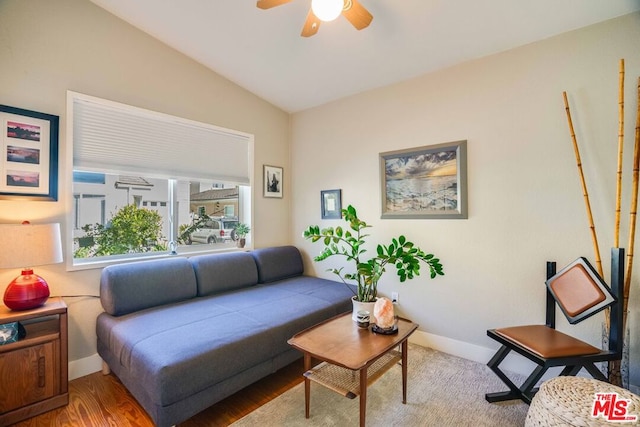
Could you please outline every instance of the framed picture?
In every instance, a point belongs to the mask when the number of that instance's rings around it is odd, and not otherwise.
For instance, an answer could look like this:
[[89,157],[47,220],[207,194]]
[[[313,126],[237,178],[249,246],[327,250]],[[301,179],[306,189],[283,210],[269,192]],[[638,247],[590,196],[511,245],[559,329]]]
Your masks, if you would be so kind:
[[321,215],[322,219],[341,219],[341,192],[340,188],[335,190],[327,190],[321,191]]
[[274,166],[264,165],[263,170],[264,168],[264,183],[263,187],[264,191],[264,197],[275,198],[283,198],[283,168]]
[[464,219],[468,218],[467,207],[467,186],[466,141],[458,141],[434,145],[382,153],[379,155],[381,183],[382,218],[457,219]]
[[59,117],[53,115],[6,106],[0,105],[1,146],[0,157],[0,199],[24,199],[56,201],[58,188],[58,143]]

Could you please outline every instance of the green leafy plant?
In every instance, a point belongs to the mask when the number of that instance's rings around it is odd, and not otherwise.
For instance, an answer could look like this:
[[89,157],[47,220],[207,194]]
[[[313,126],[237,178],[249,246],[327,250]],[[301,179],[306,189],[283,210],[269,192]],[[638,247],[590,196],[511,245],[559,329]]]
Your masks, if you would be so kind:
[[350,281],[357,285],[357,291],[356,300],[363,302],[370,302],[376,299],[378,282],[388,266],[394,266],[401,282],[412,279],[420,274],[421,261],[429,267],[431,280],[439,275],[444,275],[443,267],[439,259],[432,254],[428,254],[406,239],[404,235],[392,239],[389,245],[377,244],[376,255],[368,259],[364,259],[366,239],[370,235],[365,233],[366,228],[372,228],[364,221],[358,218],[356,209],[350,205],[341,211],[343,219],[348,223],[348,228],[338,227],[330,227],[321,229],[317,226],[310,226],[303,234],[304,238],[313,242],[321,241],[325,247],[321,254],[315,257],[314,261],[323,261],[333,256],[345,257],[347,261],[352,261],[355,265],[355,271],[349,272],[343,272],[343,268],[327,270],[334,273],[346,284]]
[[167,250],[167,246],[161,242],[165,239],[162,235],[162,218],[158,212],[142,208],[138,208],[134,205],[127,205],[115,213],[107,225],[97,224],[83,226],[87,238],[92,238],[93,245],[78,249],[74,254],[75,258],[113,255],[118,254],[160,251]]
[[234,229],[236,235],[238,239],[242,239],[247,237],[245,236],[250,232],[250,228],[247,224],[243,223],[239,223]]

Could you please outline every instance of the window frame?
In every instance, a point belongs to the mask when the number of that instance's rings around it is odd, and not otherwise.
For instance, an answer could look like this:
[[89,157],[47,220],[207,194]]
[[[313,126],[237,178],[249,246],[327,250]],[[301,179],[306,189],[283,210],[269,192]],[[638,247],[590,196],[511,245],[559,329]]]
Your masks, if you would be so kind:
[[[177,256],[187,256],[199,254],[247,250],[234,247],[229,247],[212,249],[207,245],[182,245],[173,250],[171,243],[167,251],[114,255],[105,257],[78,259],[74,258],[74,242],[75,220],[74,209],[77,209],[77,195],[82,199],[83,194],[75,195],[73,175],[76,167],[74,156],[74,100],[88,98],[95,102],[103,102],[108,105],[116,104],[124,110],[140,111],[140,108],[116,103],[67,90],[67,139],[69,143],[69,170],[67,174],[68,180],[69,201],[67,225],[66,248],[67,255],[66,270],[70,271],[102,268],[111,264]],[[162,113],[145,110],[149,114],[161,118],[170,122],[175,121],[198,124],[230,134],[239,136],[247,139],[248,184],[244,183],[235,183],[238,187],[238,222],[253,224],[253,207],[254,153],[254,135],[205,123],[196,122]],[[168,179],[168,186],[167,219],[169,227],[169,236],[166,236],[170,243],[177,240],[178,230],[177,217],[178,213],[176,208],[177,202],[176,189],[178,181],[188,181],[210,182],[211,177],[187,176],[172,177],[159,173],[157,177],[151,175],[146,171],[118,170],[78,167],[79,169],[108,174],[126,174],[137,173],[144,177]],[[248,239],[248,249],[253,247],[253,239]],[[215,146],[207,150],[216,151]]]

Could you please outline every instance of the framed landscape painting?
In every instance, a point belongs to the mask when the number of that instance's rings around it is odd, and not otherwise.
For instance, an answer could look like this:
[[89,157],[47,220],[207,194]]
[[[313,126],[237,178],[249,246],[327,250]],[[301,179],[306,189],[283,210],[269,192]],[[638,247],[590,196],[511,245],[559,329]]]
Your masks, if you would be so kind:
[[58,143],[59,117],[52,115],[6,106],[0,105],[1,144],[0,149],[0,199],[23,199],[57,201]]
[[379,154],[381,183],[382,218],[393,219],[419,218],[424,219],[464,219],[468,217],[467,204],[466,140],[381,153]]

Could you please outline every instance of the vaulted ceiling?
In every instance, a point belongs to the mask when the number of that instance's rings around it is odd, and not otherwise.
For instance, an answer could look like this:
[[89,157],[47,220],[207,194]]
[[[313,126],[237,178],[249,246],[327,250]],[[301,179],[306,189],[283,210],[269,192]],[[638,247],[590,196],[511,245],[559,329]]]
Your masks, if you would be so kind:
[[254,0],[90,0],[94,3],[264,99],[288,112],[296,112],[367,90],[388,85],[476,58],[507,50],[602,21],[640,10],[640,0],[359,0],[374,16],[370,26],[358,32],[343,16],[330,23],[322,23],[317,34],[305,39],[300,34],[312,0],[298,0],[267,10],[258,9]]

